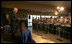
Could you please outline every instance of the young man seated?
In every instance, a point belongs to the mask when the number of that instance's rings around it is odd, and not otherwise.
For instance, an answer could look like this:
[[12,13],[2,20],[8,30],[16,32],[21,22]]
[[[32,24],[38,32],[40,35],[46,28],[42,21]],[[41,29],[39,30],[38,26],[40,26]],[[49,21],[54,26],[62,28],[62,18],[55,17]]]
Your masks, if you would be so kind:
[[22,22],[21,27],[21,42],[24,43],[35,43],[35,42],[32,37],[31,32],[28,28],[28,26],[26,29],[26,25],[25,27],[24,22]]

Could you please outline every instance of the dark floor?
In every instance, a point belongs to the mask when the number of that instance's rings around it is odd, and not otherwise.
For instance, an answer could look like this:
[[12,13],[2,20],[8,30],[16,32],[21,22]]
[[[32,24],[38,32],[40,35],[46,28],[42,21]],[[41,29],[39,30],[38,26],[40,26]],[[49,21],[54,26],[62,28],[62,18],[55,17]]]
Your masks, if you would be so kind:
[[2,33],[4,32],[1,32],[1,43],[13,43],[20,42],[19,37],[20,39],[20,34],[19,29],[18,31],[15,35],[15,38],[11,37],[11,33],[6,32]]
[[[36,42],[37,43],[71,43],[70,40],[62,38],[63,41],[61,41],[57,40],[58,36],[53,34],[47,33],[49,34],[46,34],[42,31],[40,30],[36,31],[38,30],[33,30],[32,36],[33,38]],[[20,31],[18,30],[19,31],[15,34],[15,38],[17,39],[13,39],[13,37],[9,36],[12,34],[10,33],[6,32],[2,33],[1,31],[1,43],[19,43],[20,41],[19,37],[20,39]],[[60,36],[60,38],[61,38],[61,37]]]

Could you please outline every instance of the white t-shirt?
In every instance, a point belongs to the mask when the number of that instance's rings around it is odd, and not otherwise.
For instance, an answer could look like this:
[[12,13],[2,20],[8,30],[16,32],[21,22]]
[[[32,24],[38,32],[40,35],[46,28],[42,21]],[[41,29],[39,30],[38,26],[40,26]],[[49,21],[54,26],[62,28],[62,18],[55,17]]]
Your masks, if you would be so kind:
[[64,22],[65,23],[69,20],[65,19]]
[[63,20],[64,19],[60,18],[60,22],[63,22]]

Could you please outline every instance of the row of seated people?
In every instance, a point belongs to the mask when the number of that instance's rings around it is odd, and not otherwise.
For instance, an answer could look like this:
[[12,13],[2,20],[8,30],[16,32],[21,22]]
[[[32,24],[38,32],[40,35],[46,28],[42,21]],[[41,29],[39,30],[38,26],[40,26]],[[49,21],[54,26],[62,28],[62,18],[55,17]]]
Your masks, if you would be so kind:
[[[70,38],[71,28],[71,16],[70,16],[66,19],[65,17],[61,18],[60,16],[56,18],[43,18],[37,19],[33,19],[33,29],[38,30],[40,29],[41,30],[45,31],[45,33],[49,33],[56,34],[62,37],[66,38]],[[62,33],[63,33],[63,34],[62,35]]]

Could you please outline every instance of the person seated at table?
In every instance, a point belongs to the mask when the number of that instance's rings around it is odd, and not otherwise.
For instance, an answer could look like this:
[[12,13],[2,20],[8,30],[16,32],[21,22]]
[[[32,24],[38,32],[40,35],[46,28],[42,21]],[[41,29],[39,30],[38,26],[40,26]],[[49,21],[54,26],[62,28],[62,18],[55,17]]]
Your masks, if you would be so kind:
[[34,18],[33,16],[32,22],[33,26],[33,30],[35,25],[34,22]]
[[52,33],[53,27],[53,19],[54,18],[50,17],[49,22],[49,29],[50,31],[48,32]]
[[21,29],[22,27],[21,32],[21,42],[24,43],[35,43],[35,42],[32,37],[31,32],[28,28],[29,27],[25,28],[26,26],[25,27],[24,22],[22,22],[22,26]]
[[52,16],[49,21],[50,24],[52,24]]
[[69,16],[69,23],[71,26],[71,16]]
[[32,18],[33,24],[34,22],[34,18]]
[[56,31],[58,30],[56,30],[57,26],[56,23],[57,25],[57,18],[54,18],[54,32],[56,35]]
[[35,28],[37,31],[38,20],[39,19],[35,19]]
[[37,22],[37,30],[40,30],[38,29],[39,25],[39,19],[38,17],[36,24]]
[[67,25],[68,20],[69,19],[65,18],[65,22]]
[[49,28],[48,23],[48,18],[46,18],[45,23],[45,32],[48,33],[49,33],[48,30],[49,32],[48,26]]
[[40,19],[38,17],[38,31],[40,28]]
[[50,18],[48,18],[48,24],[50,24]]
[[58,23],[57,22],[57,18],[54,18],[54,24]]
[[57,19],[57,24],[60,24],[60,16],[58,16]]
[[40,30],[42,30],[42,18],[40,16]]
[[60,24],[62,24],[63,20],[63,17],[60,17],[60,22],[59,20]]
[[45,23],[44,19],[45,20],[43,17],[41,21],[42,25],[42,30],[45,31],[45,26],[44,21]]
[[46,24],[45,26],[46,22],[45,24],[46,20],[47,19],[43,18],[43,26],[42,24],[43,28],[42,28],[45,32],[45,28]]
[[67,22],[67,20],[64,16],[63,18],[63,24],[64,26]]

